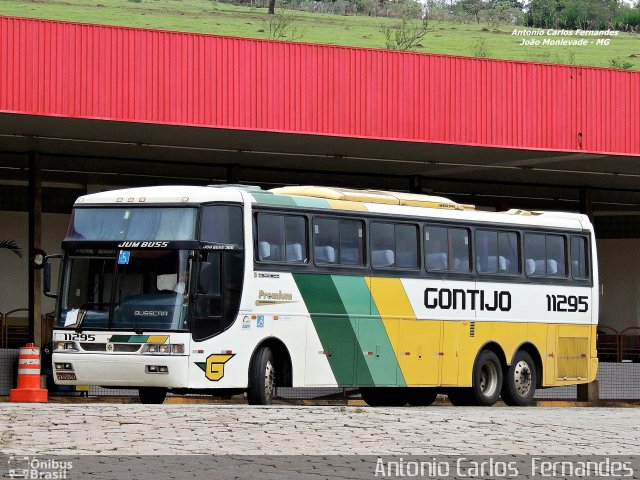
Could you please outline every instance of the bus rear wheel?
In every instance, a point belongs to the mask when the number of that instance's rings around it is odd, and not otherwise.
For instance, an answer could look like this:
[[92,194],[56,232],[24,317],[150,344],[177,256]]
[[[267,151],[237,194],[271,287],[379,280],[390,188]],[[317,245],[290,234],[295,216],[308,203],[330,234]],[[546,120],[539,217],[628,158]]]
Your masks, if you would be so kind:
[[505,375],[502,388],[502,398],[505,404],[512,406],[525,406],[530,405],[534,398],[537,382],[537,372],[532,357],[526,351],[520,350],[515,356]]
[[138,390],[140,402],[143,404],[163,404],[167,394],[167,389],[159,387],[140,387]]
[[437,391],[435,388],[421,387],[414,387],[412,388],[408,388],[407,393],[407,397],[409,405],[414,406],[428,406],[432,405],[435,400],[437,396]]
[[407,389],[403,387],[361,387],[360,392],[363,400],[371,407],[400,407],[404,406],[408,403],[407,394]]
[[448,399],[451,404],[455,406],[471,406],[475,404],[473,400],[472,392],[470,388],[454,388],[447,392]]
[[499,397],[501,392],[503,381],[503,375],[500,360],[494,352],[489,350],[482,350],[478,356],[474,364],[472,377],[471,398],[474,404],[480,406],[491,406],[495,404]]
[[247,397],[249,405],[271,405],[275,391],[275,366],[272,352],[269,347],[261,347],[255,354],[250,368],[249,377],[249,386],[247,390]]

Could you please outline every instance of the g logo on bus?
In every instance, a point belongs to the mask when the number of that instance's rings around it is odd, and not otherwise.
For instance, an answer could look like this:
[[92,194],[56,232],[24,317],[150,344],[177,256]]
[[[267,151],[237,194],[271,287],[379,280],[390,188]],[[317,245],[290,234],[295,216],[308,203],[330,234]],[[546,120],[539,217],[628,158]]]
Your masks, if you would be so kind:
[[110,353],[114,351],[114,344],[110,342],[109,342],[107,343],[106,344],[106,351]]
[[236,354],[212,354],[207,357],[206,362],[195,362],[197,366],[203,370],[207,379],[211,381],[218,381],[224,377],[224,365]]

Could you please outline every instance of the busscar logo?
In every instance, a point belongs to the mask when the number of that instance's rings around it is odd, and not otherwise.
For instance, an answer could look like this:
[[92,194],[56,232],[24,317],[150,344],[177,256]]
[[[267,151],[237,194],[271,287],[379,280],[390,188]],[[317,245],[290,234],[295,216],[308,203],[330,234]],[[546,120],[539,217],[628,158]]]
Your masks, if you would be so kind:
[[135,310],[134,312],[134,316],[156,317],[167,317],[169,312],[165,311],[141,310],[140,310]]

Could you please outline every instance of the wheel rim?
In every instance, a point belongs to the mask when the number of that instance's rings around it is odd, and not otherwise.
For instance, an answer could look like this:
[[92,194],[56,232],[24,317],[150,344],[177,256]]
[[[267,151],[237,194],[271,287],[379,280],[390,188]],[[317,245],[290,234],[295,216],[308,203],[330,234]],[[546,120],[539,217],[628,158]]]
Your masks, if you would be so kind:
[[272,398],[274,389],[275,371],[272,364],[272,363],[268,361],[265,368],[265,394],[267,398]]
[[487,362],[481,367],[480,378],[480,389],[482,393],[485,397],[492,397],[495,393],[497,389],[498,383],[498,375],[496,366],[492,362]]
[[531,369],[527,362],[521,360],[515,365],[514,372],[514,383],[515,389],[519,396],[524,397],[528,395],[531,389],[532,385],[532,376]]

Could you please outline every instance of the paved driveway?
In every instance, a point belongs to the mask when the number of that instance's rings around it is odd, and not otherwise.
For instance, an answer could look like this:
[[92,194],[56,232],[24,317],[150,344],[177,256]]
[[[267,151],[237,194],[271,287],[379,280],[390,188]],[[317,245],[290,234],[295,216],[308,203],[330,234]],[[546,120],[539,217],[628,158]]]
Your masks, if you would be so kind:
[[96,454],[117,455],[217,454],[253,455],[257,454],[306,455],[356,454],[363,455],[530,454],[545,455],[596,454],[640,455],[640,411],[636,409],[586,408],[468,408],[437,406],[426,408],[313,407],[296,406],[255,407],[243,405],[170,405],[154,406],[134,404],[4,404],[0,405],[0,454]]

